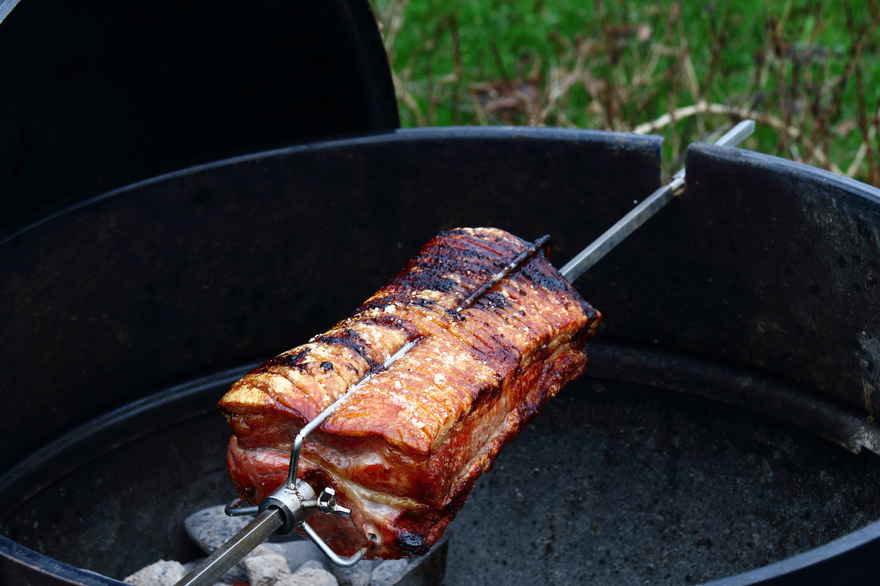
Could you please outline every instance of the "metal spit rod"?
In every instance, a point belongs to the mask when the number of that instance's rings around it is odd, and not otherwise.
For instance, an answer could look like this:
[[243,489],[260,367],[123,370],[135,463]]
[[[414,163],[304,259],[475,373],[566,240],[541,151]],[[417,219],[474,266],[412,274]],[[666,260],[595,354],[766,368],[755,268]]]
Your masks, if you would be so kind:
[[[189,572],[176,586],[202,586],[212,584],[256,547],[277,532],[289,532],[300,526],[335,565],[348,566],[358,562],[367,551],[362,549],[352,556],[343,559],[307,524],[306,519],[314,510],[347,516],[351,511],[336,504],[334,491],[327,487],[316,497],[312,488],[297,477],[299,457],[305,438],[323,423],[350,396],[369,382],[377,373],[386,369],[409,352],[418,343],[419,339],[409,341],[385,361],[380,371],[368,373],[302,428],[293,441],[287,481],[257,507],[243,507],[227,506],[226,513],[232,515],[244,515],[258,513],[256,518]],[[570,282],[574,281],[681,192],[684,185],[685,171],[684,167],[674,175],[671,182],[655,191],[560,269],[561,275]],[[545,235],[538,239],[503,268],[464,299],[456,309],[456,313],[468,308],[483,294],[527,261],[549,241],[549,236]],[[754,131],[754,121],[748,120],[738,123],[714,143],[723,146],[736,146]]]
[[[671,182],[657,189],[562,267],[559,272],[568,282],[573,282],[654,215],[675,197],[680,194],[684,186],[686,169],[682,168],[673,177]],[[720,146],[735,146],[739,144],[753,133],[755,125],[753,120],[743,120],[713,143]]]
[[207,558],[177,583],[177,586],[190,586],[210,584],[216,583],[227,571],[238,563],[253,549],[264,542],[284,524],[284,520],[279,510],[272,508],[259,513],[254,519],[221,547],[216,550]]

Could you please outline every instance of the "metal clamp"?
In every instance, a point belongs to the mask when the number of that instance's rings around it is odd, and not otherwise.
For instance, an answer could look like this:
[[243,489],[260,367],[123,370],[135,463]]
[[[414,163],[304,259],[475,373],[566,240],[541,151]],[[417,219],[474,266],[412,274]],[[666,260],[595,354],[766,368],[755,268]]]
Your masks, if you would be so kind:
[[326,513],[349,517],[351,513],[351,510],[336,503],[336,494],[334,489],[330,487],[325,487],[317,499],[317,507],[319,511]]
[[304,522],[314,509],[317,508],[314,490],[305,482],[297,479],[294,483],[285,483],[278,489],[260,503],[259,508],[260,512],[273,508],[279,509],[283,517],[283,524],[276,532],[281,533],[289,533]]
[[227,516],[251,516],[256,515],[259,511],[259,506],[253,505],[244,505],[244,499],[240,498],[236,498],[225,506],[224,511]]
[[335,490],[331,487],[326,487],[317,495],[312,487],[302,479],[294,478],[291,482],[290,477],[285,483],[261,502],[259,506],[241,506],[242,500],[237,498],[226,506],[225,511],[229,516],[241,516],[274,512],[280,516],[280,525],[274,532],[278,534],[288,534],[300,527],[305,533],[334,564],[345,567],[355,564],[365,555],[367,549],[363,548],[350,557],[339,556],[305,521],[315,511],[349,517],[352,511],[348,508],[337,504]]

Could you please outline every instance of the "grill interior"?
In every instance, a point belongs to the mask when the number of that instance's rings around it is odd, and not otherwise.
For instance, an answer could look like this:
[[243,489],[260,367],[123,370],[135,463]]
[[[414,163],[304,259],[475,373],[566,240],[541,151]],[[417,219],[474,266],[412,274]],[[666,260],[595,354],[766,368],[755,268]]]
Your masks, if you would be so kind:
[[[7,473],[0,478],[3,533],[13,541],[62,561],[118,577],[164,556],[186,560],[198,554],[185,539],[180,525],[187,513],[231,498],[223,457],[228,430],[213,404],[240,371],[223,370],[269,357],[331,324],[374,290],[432,233],[456,225],[495,225],[524,236],[553,233],[557,260],[569,257],[658,184],[659,143],[653,138],[577,131],[456,129],[404,132],[277,151],[174,174],[109,195],[19,235],[0,246],[0,262],[11,278],[0,283],[0,292],[19,308],[0,323],[5,340],[17,340],[3,356],[11,403],[19,406],[18,418],[0,421],[5,436],[17,439],[0,450]],[[585,379],[568,387],[502,454],[459,516],[450,545],[447,576],[452,585],[483,581],[569,583],[573,579],[625,584],[696,582],[740,572],[826,542],[878,519],[876,455],[853,455],[815,436],[822,435],[852,446],[877,440],[868,416],[877,400],[879,303],[868,278],[879,260],[880,197],[868,188],[766,157],[695,146],[690,155],[687,201],[674,203],[589,273],[579,288],[607,317]],[[693,395],[708,396],[752,409],[748,411]],[[0,560],[0,574],[21,569]],[[11,465],[42,447],[24,465]]]
[[[745,571],[822,544],[880,518],[880,504],[873,489],[880,483],[880,463],[874,455],[852,455],[794,428],[776,426],[741,410],[616,381],[582,380],[565,389],[502,454],[492,471],[481,479],[454,526],[447,566],[447,584],[499,581],[507,584],[562,583],[585,581],[620,584],[671,584],[694,583]],[[233,495],[223,466],[227,426],[212,406],[229,379],[201,381],[162,393],[138,411],[89,430],[116,438],[100,455],[90,450],[76,468],[53,480],[62,463],[49,459],[29,472],[34,485],[53,479],[50,485],[17,504],[4,520],[4,533],[20,543],[71,564],[121,578],[158,559],[193,559],[201,556],[183,532],[182,521],[191,511],[228,501]]]

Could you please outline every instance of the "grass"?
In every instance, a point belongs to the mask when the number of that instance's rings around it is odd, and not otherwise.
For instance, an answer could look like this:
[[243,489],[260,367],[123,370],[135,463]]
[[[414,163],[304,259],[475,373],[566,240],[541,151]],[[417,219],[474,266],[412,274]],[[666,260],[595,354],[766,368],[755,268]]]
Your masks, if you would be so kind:
[[371,0],[389,53],[403,125],[508,124],[593,128],[664,135],[664,158],[672,166],[686,145],[747,116],[757,119],[760,129],[745,147],[826,168],[880,186],[880,0],[830,2],[795,0],[767,2],[756,0],[697,2],[547,0]]

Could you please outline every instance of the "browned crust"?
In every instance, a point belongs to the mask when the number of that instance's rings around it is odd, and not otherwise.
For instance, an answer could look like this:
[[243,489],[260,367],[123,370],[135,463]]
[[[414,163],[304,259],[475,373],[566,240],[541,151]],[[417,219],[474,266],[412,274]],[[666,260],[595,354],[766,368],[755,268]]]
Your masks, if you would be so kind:
[[[519,399],[517,407],[509,411],[493,434],[489,435],[481,449],[469,461],[461,462],[461,455],[469,452],[462,447],[472,440],[469,434],[483,418],[483,414],[475,412],[462,423],[452,442],[417,469],[409,469],[407,477],[418,481],[419,489],[403,495],[421,502],[423,506],[402,510],[382,525],[369,521],[356,507],[350,521],[320,515],[310,522],[338,552],[348,556],[367,544],[362,527],[368,526],[379,535],[382,548],[373,548],[369,557],[398,557],[423,553],[439,538],[462,505],[479,476],[489,469],[503,446],[513,439],[544,403],[559,392],[564,385],[582,372],[586,363],[586,356],[580,349],[570,348],[543,362],[537,362],[522,376],[512,381],[505,394]],[[237,486],[256,501],[262,500],[285,479],[287,471],[288,453],[280,451],[241,450],[233,437],[229,453],[231,473]],[[339,476],[319,456],[320,447],[309,451],[301,467],[302,478],[314,486],[333,486],[341,502],[352,504],[348,482],[339,482]],[[365,485],[375,470],[365,469],[345,479],[357,485]],[[442,486],[446,496],[443,502],[431,502],[429,495]],[[447,470],[461,470],[459,474],[446,483],[442,477]],[[264,458],[263,464],[236,462],[246,458]],[[362,446],[351,446],[352,451]],[[401,465],[388,462],[393,467]],[[395,489],[391,494],[402,492]]]
[[[449,230],[430,241],[399,275],[328,332],[267,362],[235,384],[220,402],[235,433],[229,452],[230,473],[243,495],[260,500],[284,480],[287,464],[286,457],[293,434],[368,372],[375,374],[366,386],[351,395],[306,443],[302,471],[318,485],[334,485],[343,501],[363,503],[364,508],[355,507],[351,521],[317,520],[338,534],[332,540],[340,550],[352,552],[365,543],[366,532],[379,533],[381,545],[371,552],[378,557],[396,557],[421,551],[437,539],[465,499],[476,478],[489,467],[500,449],[543,404],[585,368],[584,343],[601,318],[540,254],[478,299],[472,308],[456,313],[458,303],[528,246],[523,241],[501,230],[481,228]],[[384,372],[380,365],[409,340],[419,340],[413,349]],[[367,506],[375,498],[390,499],[392,508]]]

